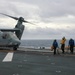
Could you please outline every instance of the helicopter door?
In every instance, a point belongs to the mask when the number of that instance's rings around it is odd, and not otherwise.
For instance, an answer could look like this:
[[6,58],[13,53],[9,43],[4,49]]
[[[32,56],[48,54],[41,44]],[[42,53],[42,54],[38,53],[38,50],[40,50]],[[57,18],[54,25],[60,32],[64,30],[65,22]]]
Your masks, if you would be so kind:
[[8,39],[8,34],[7,33],[3,33],[2,38],[2,40],[0,40],[0,45],[3,46],[7,46],[9,40]]

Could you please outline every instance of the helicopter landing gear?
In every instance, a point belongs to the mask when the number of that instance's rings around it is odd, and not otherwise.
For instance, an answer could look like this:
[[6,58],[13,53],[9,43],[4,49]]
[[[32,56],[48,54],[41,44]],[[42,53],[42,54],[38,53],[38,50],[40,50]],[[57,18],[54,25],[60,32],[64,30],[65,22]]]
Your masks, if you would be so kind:
[[13,50],[17,50],[17,47],[15,46],[14,45]]

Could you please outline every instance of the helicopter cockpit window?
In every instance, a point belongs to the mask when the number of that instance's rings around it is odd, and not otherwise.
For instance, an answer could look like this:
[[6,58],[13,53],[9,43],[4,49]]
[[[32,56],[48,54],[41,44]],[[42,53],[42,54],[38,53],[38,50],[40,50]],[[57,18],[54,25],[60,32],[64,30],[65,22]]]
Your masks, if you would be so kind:
[[8,34],[3,34],[2,37],[3,39],[7,39],[8,38]]

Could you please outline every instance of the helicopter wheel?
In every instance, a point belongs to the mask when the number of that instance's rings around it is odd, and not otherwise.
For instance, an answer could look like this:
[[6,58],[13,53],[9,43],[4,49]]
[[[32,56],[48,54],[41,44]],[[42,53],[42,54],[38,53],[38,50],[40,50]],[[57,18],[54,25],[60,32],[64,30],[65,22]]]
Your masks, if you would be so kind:
[[17,47],[13,47],[13,50],[17,50]]

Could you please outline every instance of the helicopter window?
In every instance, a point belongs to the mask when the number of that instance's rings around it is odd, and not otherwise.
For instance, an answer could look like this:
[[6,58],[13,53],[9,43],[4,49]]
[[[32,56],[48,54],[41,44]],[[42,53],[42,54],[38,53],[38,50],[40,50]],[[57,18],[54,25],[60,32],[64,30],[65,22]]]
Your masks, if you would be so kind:
[[5,39],[9,38],[8,37],[8,34],[3,34],[2,38]]
[[14,34],[11,35],[12,38],[17,39],[16,35]]

